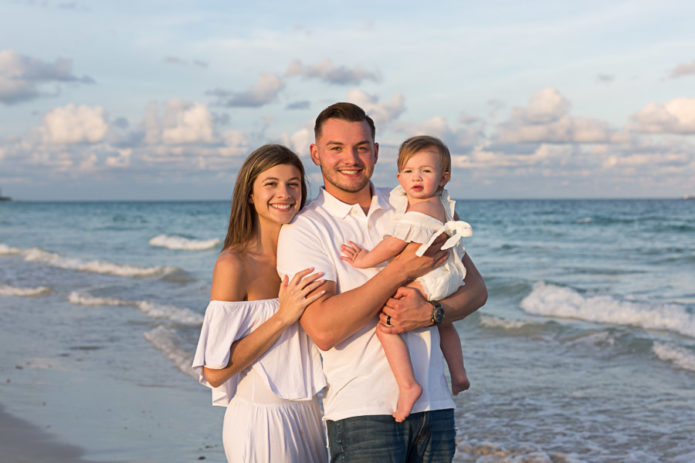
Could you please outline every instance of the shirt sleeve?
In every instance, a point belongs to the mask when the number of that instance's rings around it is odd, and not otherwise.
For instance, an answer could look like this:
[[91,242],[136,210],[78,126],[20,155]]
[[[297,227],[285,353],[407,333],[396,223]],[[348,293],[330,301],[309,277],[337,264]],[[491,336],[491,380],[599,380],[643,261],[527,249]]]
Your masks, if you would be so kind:
[[283,226],[278,239],[277,260],[277,269],[280,276],[288,275],[290,278],[299,271],[313,267],[313,272],[323,272],[324,280],[337,281],[336,266],[336,258],[339,258],[339,251],[333,248],[332,240],[327,235],[329,227],[321,227],[299,216],[293,223]]

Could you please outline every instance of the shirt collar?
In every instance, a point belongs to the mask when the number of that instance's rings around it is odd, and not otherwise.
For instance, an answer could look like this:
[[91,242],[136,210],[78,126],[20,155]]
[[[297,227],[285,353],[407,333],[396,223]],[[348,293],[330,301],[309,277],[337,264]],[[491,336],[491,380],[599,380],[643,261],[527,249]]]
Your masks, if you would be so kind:
[[[357,204],[348,204],[341,201],[331,194],[322,186],[317,197],[317,202],[332,215],[336,217],[343,218],[349,215],[354,208],[362,208]],[[387,195],[382,194],[383,192],[375,188],[373,184],[370,181],[370,186],[372,193],[371,202],[368,215],[379,209],[385,209],[390,207],[388,201]]]

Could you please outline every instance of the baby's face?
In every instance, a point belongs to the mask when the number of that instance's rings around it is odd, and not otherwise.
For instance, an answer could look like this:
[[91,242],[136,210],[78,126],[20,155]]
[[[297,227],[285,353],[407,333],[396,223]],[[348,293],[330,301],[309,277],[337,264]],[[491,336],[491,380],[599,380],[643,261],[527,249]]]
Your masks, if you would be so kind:
[[444,186],[448,181],[450,176],[448,172],[442,172],[441,158],[436,148],[425,148],[412,155],[406,162],[402,169],[397,175],[399,182],[404,189],[409,198],[420,199],[425,199],[434,196],[438,193],[439,188]]

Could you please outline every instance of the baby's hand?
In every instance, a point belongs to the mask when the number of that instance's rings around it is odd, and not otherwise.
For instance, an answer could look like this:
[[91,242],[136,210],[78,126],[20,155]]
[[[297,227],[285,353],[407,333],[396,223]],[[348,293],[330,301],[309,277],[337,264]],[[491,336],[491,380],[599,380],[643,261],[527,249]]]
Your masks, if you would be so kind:
[[366,267],[360,263],[364,257],[368,252],[367,250],[359,247],[358,245],[351,241],[346,244],[341,245],[341,252],[342,254],[341,259],[347,262],[354,267],[359,268],[363,268]]

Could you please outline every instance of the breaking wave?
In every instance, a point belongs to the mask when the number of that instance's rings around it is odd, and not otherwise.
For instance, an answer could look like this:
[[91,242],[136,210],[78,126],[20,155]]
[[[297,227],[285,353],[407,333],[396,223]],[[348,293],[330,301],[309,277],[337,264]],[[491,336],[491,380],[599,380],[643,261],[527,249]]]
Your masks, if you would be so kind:
[[695,372],[695,352],[684,347],[669,343],[659,342],[655,342],[652,349],[659,359],[673,364],[679,368]]
[[0,285],[0,295],[7,296],[30,297],[44,296],[51,292],[51,289],[43,286],[31,288],[17,287],[6,285]]
[[144,337],[182,372],[196,379],[198,378],[197,374],[191,367],[193,359],[191,352],[179,346],[179,338],[175,330],[159,326],[148,332],[144,333]]
[[125,264],[117,264],[112,262],[96,260],[86,260],[64,256],[60,254],[46,251],[38,248],[19,249],[0,244],[0,255],[21,255],[24,260],[30,262],[36,262],[59,268],[84,272],[130,277],[156,277],[166,275],[177,271],[177,267],[165,266],[161,266],[143,267]]
[[96,297],[88,294],[76,292],[71,292],[68,297],[68,300],[75,305],[94,306],[108,305],[115,306],[133,306],[138,308],[149,317],[155,319],[165,319],[182,325],[195,326],[201,326],[203,321],[203,315],[195,312],[187,308],[178,307],[170,305],[159,304],[149,301],[129,301],[113,298]]
[[171,236],[162,234],[154,237],[148,241],[151,246],[162,247],[169,249],[175,250],[198,251],[212,249],[219,245],[220,241],[219,239],[198,240],[185,238],[180,236]]
[[620,300],[610,296],[597,296],[585,297],[574,290],[566,287],[560,287],[540,281],[534,284],[533,289],[529,295],[521,301],[520,305],[523,310],[531,314],[552,317],[570,318],[574,319],[625,326],[635,326],[650,330],[664,330],[695,338],[695,316],[687,312],[684,306],[673,304],[657,304]]

